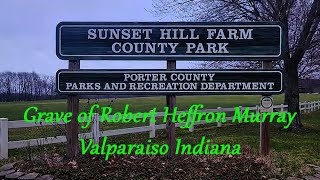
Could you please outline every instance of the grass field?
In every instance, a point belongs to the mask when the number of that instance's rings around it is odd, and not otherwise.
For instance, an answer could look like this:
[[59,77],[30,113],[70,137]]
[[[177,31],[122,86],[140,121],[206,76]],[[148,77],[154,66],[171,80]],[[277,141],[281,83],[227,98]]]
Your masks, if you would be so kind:
[[[304,130],[298,132],[281,129],[278,125],[272,123],[271,132],[271,143],[272,149],[271,156],[272,164],[278,168],[279,173],[285,176],[294,175],[300,176],[310,173],[311,169],[305,164],[315,164],[320,166],[320,110],[303,116],[302,120],[305,127]],[[255,124],[231,124],[225,125],[221,128],[217,128],[211,124],[196,126],[193,133],[187,131],[179,128],[177,130],[177,138],[181,138],[184,142],[194,144],[199,142],[202,136],[206,136],[207,139],[212,139],[217,142],[226,143],[239,143],[243,146],[249,146],[256,154],[259,146],[259,125]],[[250,106],[259,104],[260,96],[185,96],[181,97],[177,97],[177,105],[180,110],[186,110],[191,104],[202,103],[207,108],[243,106]],[[38,106],[41,111],[66,111],[66,100],[59,100],[57,101],[48,101],[0,103],[0,117],[7,117],[11,120],[19,120],[23,119],[23,113],[28,106]],[[116,111],[122,111],[125,104],[128,103],[131,111],[146,111],[155,106],[159,112],[165,105],[165,97],[153,97],[151,98],[141,98],[117,99],[112,106]],[[65,129],[57,127],[49,128],[40,128],[17,129],[9,131],[9,136],[10,140],[26,139],[37,137],[45,137],[63,134]],[[37,154],[47,152],[53,152],[64,153],[64,144],[53,145],[22,149],[9,151],[10,160],[6,161],[1,161],[0,164],[18,159],[27,157],[30,153]],[[109,143],[140,143],[147,142],[148,138],[148,133],[132,134],[107,138]],[[301,94],[301,102],[308,101],[320,100],[320,95],[312,94]],[[157,130],[156,137],[153,141],[160,144],[166,141],[165,130]],[[283,95],[274,96],[274,104],[281,104],[283,101]],[[81,100],[81,110],[87,110],[86,100]],[[108,105],[108,100],[98,100],[99,105]],[[114,128],[122,125],[117,124]],[[111,127],[104,127],[108,129]]]
[[[186,110],[193,104],[203,104],[207,108],[225,107],[246,106],[259,105],[261,96],[245,95],[231,95],[227,96],[223,95],[217,96],[178,96],[176,101],[176,106],[181,110]],[[58,112],[65,112],[67,108],[66,100],[53,100],[51,101],[36,101],[16,102],[0,103],[0,117],[4,117],[10,120],[22,120],[24,111],[31,106],[36,106],[40,109],[38,110],[47,112],[51,111]],[[139,98],[122,98],[116,99],[112,106],[114,111],[123,111],[125,104],[129,104],[130,108],[129,108],[131,112],[144,111],[148,111],[155,107],[156,107],[158,112],[162,112],[165,105],[165,97],[147,97],[143,98],[141,97]],[[300,94],[300,102],[309,101],[320,100],[320,94]],[[107,99],[101,99],[97,101],[91,98],[90,106],[96,102],[102,106],[106,106],[110,104]],[[277,95],[273,96],[274,100],[274,104],[279,104],[283,103],[284,99],[284,95]],[[80,111],[84,111],[88,110],[88,105],[87,100],[84,99],[80,101]]]

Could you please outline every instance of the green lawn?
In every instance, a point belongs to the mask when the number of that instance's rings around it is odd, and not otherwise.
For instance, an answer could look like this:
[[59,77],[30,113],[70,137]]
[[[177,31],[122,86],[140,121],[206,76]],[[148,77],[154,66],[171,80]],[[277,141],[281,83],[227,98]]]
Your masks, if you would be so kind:
[[[272,164],[278,168],[279,173],[285,176],[302,175],[308,174],[312,170],[305,164],[315,164],[320,166],[320,110],[309,114],[303,115],[302,119],[305,129],[300,132],[284,130],[277,124],[272,124],[271,131],[271,143],[272,149],[271,156]],[[216,125],[210,124],[195,127],[195,131],[192,133],[178,127],[176,136],[181,139],[186,143],[194,144],[199,142],[202,136],[206,136],[207,139],[211,139],[217,142],[228,143],[239,143],[244,147],[249,146],[256,154],[259,146],[259,125],[255,124],[226,124],[221,128],[216,128]],[[179,109],[186,110],[191,104],[200,103],[204,104],[206,108],[242,106],[251,106],[259,103],[260,96],[184,96],[182,97],[177,97],[177,105]],[[8,117],[12,120],[22,119],[23,113],[26,108],[32,105],[38,106],[43,111],[66,111],[66,101],[39,101],[37,102],[5,103],[0,103],[0,116],[4,117]],[[132,111],[146,111],[154,107],[161,110],[165,104],[165,97],[153,97],[151,98],[141,98],[117,99],[113,106],[116,111],[121,111],[126,103],[130,105]],[[64,127],[42,127],[40,128],[17,129],[9,131],[9,136],[10,140],[28,139],[29,138],[54,136],[64,134]],[[17,159],[25,158],[30,154],[37,154],[47,152],[54,152],[65,153],[63,144],[55,145],[27,148],[16,150],[9,150],[10,159],[6,161],[0,161],[0,164]],[[107,142],[114,143],[140,143],[147,142],[149,133],[138,133],[126,135],[109,137]],[[152,141],[160,144],[166,142],[165,130],[156,130],[156,138]],[[301,94],[301,101],[309,101],[320,100],[320,95],[310,94]],[[274,96],[275,105],[283,103],[283,95]],[[86,99],[81,102],[82,110],[86,110]],[[108,105],[107,100],[99,100],[99,105]],[[105,124],[102,129],[110,129],[110,125]],[[116,124],[112,128],[118,128],[124,124]]]
[[[202,103],[207,108],[225,107],[244,106],[250,106],[259,104],[260,98],[262,96],[244,95],[215,95],[213,96],[177,96],[177,107],[181,110],[185,110],[189,108],[193,104],[198,104]],[[39,111],[46,111],[65,112],[67,108],[66,100],[55,100],[51,101],[35,101],[0,103],[0,117],[10,118],[8,120],[22,120],[24,111],[31,106],[37,106],[39,109]],[[120,98],[115,100],[115,103],[112,104],[114,111],[123,111],[125,104],[129,104],[130,108],[130,111],[134,112],[139,111],[146,111],[150,110],[156,106],[158,112],[162,112],[165,105],[165,98],[163,95],[162,97],[128,98]],[[300,94],[300,102],[309,101],[320,100],[320,94]],[[284,99],[284,95],[275,95],[274,98],[274,104],[279,104],[283,103]],[[84,111],[88,110],[87,100],[80,100],[80,111]],[[106,106],[110,104],[106,99],[101,99],[96,102],[102,106]],[[96,100],[91,99],[91,106]]]

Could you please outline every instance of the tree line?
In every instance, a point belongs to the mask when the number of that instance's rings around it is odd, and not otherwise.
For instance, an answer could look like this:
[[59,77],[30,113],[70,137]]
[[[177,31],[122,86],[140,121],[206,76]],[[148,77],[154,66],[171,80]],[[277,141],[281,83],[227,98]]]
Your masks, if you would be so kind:
[[40,75],[35,72],[11,72],[9,71],[5,72],[0,72],[0,102],[15,101],[28,101],[48,99],[53,99],[62,98],[58,94],[56,90],[56,86],[55,77],[46,75]]
[[[67,97],[66,95],[62,95],[57,92],[56,87],[56,80],[55,76],[41,75],[35,72],[13,72],[8,71],[4,72],[0,72],[0,102],[21,101],[28,101],[45,100],[62,99],[66,99]],[[146,95],[112,95],[106,94],[104,95],[80,95],[79,97],[83,99],[100,99],[104,98],[109,100],[110,99],[122,98],[131,97],[143,97]]]

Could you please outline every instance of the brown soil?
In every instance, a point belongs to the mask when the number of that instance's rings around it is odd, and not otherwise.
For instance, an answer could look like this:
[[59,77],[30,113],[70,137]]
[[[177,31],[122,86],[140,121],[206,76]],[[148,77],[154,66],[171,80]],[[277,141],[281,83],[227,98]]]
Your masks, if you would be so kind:
[[169,160],[164,156],[116,156],[110,157],[108,161],[105,161],[103,157],[97,156],[82,156],[74,160],[70,161],[63,160],[58,154],[39,158],[32,161],[25,161],[16,165],[16,168],[24,171],[35,172],[42,174],[50,174],[60,179],[80,180],[99,179],[227,179],[267,179],[275,176],[271,174],[272,170],[269,164],[263,159],[249,155],[234,156],[186,155],[177,157]]

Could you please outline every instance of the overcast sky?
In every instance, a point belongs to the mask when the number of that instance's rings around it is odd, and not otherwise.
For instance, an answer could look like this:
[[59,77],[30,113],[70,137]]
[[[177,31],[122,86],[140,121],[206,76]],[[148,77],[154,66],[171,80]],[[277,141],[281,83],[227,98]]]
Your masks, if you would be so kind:
[[[67,68],[67,62],[62,60],[58,59],[55,53],[55,26],[61,21],[175,21],[169,17],[159,19],[147,11],[152,9],[152,0],[1,0],[0,7],[0,72],[4,71],[29,72],[34,71],[41,74],[54,75],[58,69],[63,69]],[[81,61],[81,68],[116,69],[114,68],[124,69],[163,68],[167,67],[165,61]],[[193,67],[195,63],[189,62],[177,62],[177,68],[186,68]]]

